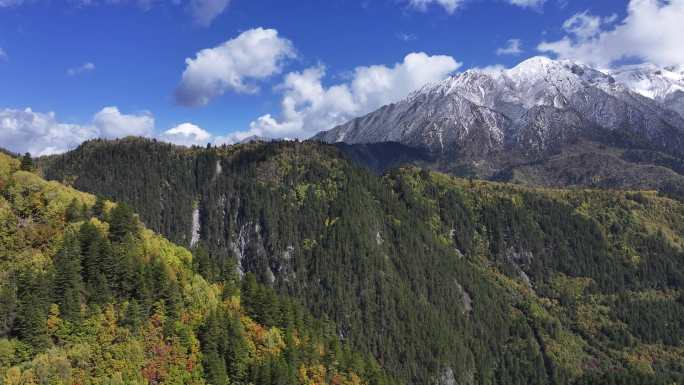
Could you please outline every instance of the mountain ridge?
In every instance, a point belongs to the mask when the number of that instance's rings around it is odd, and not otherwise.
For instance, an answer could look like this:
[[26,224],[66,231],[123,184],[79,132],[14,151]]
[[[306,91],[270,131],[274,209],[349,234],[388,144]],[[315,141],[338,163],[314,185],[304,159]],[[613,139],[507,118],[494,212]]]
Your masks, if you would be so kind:
[[[336,321],[338,333],[357,350],[374,356],[389,373],[409,384],[605,384],[608,378],[619,384],[667,384],[678,381],[684,370],[680,363],[684,328],[678,325],[684,279],[681,251],[684,247],[683,204],[653,192],[538,188],[457,178],[411,166],[396,168],[377,175],[355,165],[339,148],[315,142],[254,143],[213,148],[181,148],[133,137],[120,141],[92,141],[75,151],[48,159],[41,166],[50,179],[63,180],[92,193],[105,194],[134,206],[146,224],[184,245],[193,242],[195,217],[199,225],[197,246],[199,270],[212,281],[238,271],[254,274],[258,281],[301,300],[314,315]],[[646,315],[653,306],[661,310],[657,319]]]
[[[621,130],[629,134],[640,135],[664,149],[680,151],[671,141],[679,144],[684,133],[684,118],[619,82],[610,75],[587,66],[569,61],[556,61],[543,57],[533,57],[508,70],[497,71],[468,70],[440,82],[427,85],[402,100],[326,132],[320,133],[313,138],[329,142],[363,143],[393,141],[428,149],[434,152],[445,152],[445,147],[465,147],[468,135],[477,129],[492,140],[488,145],[492,150],[500,150],[518,142],[526,150],[543,152],[563,133],[558,130],[572,134],[583,129]],[[669,133],[677,134],[667,140],[662,136]],[[554,128],[554,123],[562,124],[562,128]]]
[[[635,150],[682,159],[684,142],[684,117],[675,111],[680,94],[681,73],[666,70],[653,66],[626,67],[616,72],[602,71],[568,60],[557,61],[542,57],[533,57],[510,69],[497,71],[483,70],[469,70],[439,82],[429,84],[400,101],[317,135],[313,139],[331,143],[364,144],[391,141],[429,152],[434,160],[425,165],[433,169],[463,176],[471,175],[486,179],[498,179],[515,169],[537,164],[536,173],[544,173],[543,164],[559,154],[574,149],[581,153],[588,152],[579,145],[585,143],[586,148],[611,160],[614,153]],[[620,158],[608,164],[598,164],[599,169],[587,169],[588,173],[596,172],[597,177],[610,171],[614,178],[621,179],[619,164],[624,164],[634,173],[637,167],[633,163],[645,163],[632,157],[626,164]],[[651,181],[650,188],[659,189],[658,172],[642,168],[645,179]],[[675,176],[677,187],[668,189],[682,191],[683,181]],[[609,187],[622,187],[624,183],[619,182]],[[575,164],[569,163],[565,167],[575,168]],[[598,186],[587,182],[586,187]],[[534,184],[531,180],[520,182]]]

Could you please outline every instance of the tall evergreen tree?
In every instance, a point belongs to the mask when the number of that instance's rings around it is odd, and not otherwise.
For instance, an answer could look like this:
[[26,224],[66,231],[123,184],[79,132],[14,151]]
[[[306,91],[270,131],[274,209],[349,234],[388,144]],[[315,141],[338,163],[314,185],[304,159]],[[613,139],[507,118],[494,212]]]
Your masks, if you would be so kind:
[[12,277],[6,277],[5,282],[0,282],[0,335],[6,335],[12,329],[16,310],[18,304],[16,283]]
[[79,241],[77,236],[72,232],[68,232],[64,238],[63,244],[54,261],[55,271],[54,287],[55,295],[55,300],[59,304],[61,313],[66,320],[76,320],[80,319],[82,299],[82,293],[84,289],[81,273],[82,268],[81,263],[81,254]]
[[32,172],[35,168],[35,167],[31,154],[27,152],[28,153],[25,153],[21,160],[21,164],[20,167],[22,171],[27,171]]
[[249,358],[249,352],[246,341],[244,328],[237,315],[233,316],[227,316],[226,342],[224,349],[224,356],[227,363],[227,367],[228,373],[231,379],[236,382],[240,382],[245,380]]
[[51,289],[50,285],[50,281],[46,275],[34,272],[27,271],[21,273],[18,278],[18,285],[17,298],[18,298],[16,318],[14,326],[16,334],[34,348],[40,350],[47,348],[50,343],[46,321],[48,316],[49,294]]
[[65,214],[65,218],[66,222],[75,222],[80,221],[85,219],[85,214],[84,205],[80,203],[78,199],[74,198],[68,206]]
[[107,239],[99,235],[93,242],[87,255],[84,255],[84,266],[88,271],[88,277],[86,281],[86,285],[91,296],[91,300],[96,303],[103,304],[108,302],[113,296],[113,287],[116,283],[118,278],[117,274],[112,271],[116,269],[112,262],[111,248]]
[[226,368],[226,363],[222,356],[215,350],[210,350],[203,353],[203,367],[204,365],[206,379],[208,384],[217,385],[228,385],[230,384]]
[[122,203],[115,206],[109,214],[110,232],[110,239],[114,242],[121,242],[129,234],[137,234],[137,221],[133,211],[128,205]]
[[105,209],[105,201],[106,201],[104,197],[100,195],[97,195],[95,204],[94,205],[92,209],[92,215],[102,220],[104,219]]
[[241,303],[248,315],[257,320],[259,316],[259,287],[256,280],[256,276],[250,272],[243,277],[241,284]]

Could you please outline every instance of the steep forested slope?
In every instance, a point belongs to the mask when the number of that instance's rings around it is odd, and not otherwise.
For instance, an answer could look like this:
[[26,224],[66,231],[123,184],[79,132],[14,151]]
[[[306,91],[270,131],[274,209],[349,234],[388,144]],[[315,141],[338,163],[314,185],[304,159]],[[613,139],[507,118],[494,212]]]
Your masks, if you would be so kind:
[[220,282],[209,282],[192,268],[196,265],[191,252],[167,241],[141,225],[131,209],[66,187],[56,182],[46,182],[30,171],[30,165],[0,153],[0,385],[57,384],[242,384],[393,384],[374,360],[351,351],[348,344],[341,343],[333,323],[315,319],[294,300],[279,296],[271,289],[257,284],[252,274],[240,281],[228,275]]
[[334,147],[308,142],[252,143],[233,147],[184,149],[138,138],[113,142],[93,141],[73,152],[41,162],[47,176],[133,205],[148,226],[195,250],[194,266],[212,282],[221,282],[237,273],[251,272],[261,282],[302,300],[314,315],[334,320],[339,335],[355,349],[374,356],[385,369],[408,384],[604,384],[607,378],[618,384],[681,382],[684,371],[684,297],[684,205],[651,192],[531,189],[512,185],[460,180],[413,168],[400,168],[380,177],[354,165]]

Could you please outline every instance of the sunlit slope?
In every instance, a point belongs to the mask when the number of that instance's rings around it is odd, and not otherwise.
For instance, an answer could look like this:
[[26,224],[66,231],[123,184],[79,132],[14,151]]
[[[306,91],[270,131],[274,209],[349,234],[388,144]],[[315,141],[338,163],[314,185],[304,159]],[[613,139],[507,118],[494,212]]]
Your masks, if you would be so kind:
[[392,383],[374,360],[352,352],[337,336],[333,323],[316,320],[296,302],[256,283],[252,274],[239,281],[235,277],[219,282],[209,282],[198,273],[191,252],[168,241],[144,227],[129,207],[112,203],[41,178],[32,171],[22,171],[20,161],[0,153],[0,384],[199,384],[257,383],[262,384],[383,384]]

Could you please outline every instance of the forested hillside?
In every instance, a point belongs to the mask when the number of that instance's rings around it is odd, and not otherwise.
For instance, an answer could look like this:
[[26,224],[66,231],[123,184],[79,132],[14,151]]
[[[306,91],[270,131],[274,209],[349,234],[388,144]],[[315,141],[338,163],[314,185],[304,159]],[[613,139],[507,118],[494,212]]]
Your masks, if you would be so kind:
[[337,334],[354,349],[374,357],[389,373],[407,384],[671,384],[684,382],[684,204],[649,192],[532,189],[513,185],[457,179],[411,167],[397,169],[379,176],[352,163],[334,147],[311,142],[256,143],[216,148],[183,148],[142,139],[114,141],[92,141],[65,155],[42,160],[40,166],[47,177],[132,205],[147,226],[194,250],[193,266],[213,285],[249,273],[278,292],[299,299],[316,316],[335,321]]
[[313,318],[296,300],[277,295],[272,289],[258,284],[253,275],[247,275],[240,281],[235,274],[226,274],[220,281],[207,279],[198,272],[199,261],[187,250],[175,245],[145,228],[127,205],[113,203],[40,178],[34,172],[30,158],[21,161],[0,153],[0,385],[149,384],[393,384],[374,359],[355,353],[338,336],[333,322]]

